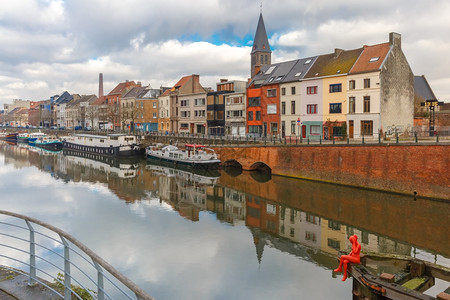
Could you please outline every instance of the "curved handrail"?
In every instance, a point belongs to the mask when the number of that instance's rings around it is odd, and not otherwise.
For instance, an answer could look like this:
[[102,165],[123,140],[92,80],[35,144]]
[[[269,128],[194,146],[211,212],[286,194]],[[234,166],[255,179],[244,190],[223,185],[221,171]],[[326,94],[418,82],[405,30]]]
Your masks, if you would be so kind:
[[127,287],[141,300],[153,300],[154,298],[149,295],[142,289],[133,282],[118,271],[112,266],[82,243],[76,239],[76,238],[62,230],[54,226],[41,221],[37,219],[16,213],[3,210],[0,210],[0,214],[9,216],[25,220],[41,226],[50,230],[58,234],[66,239],[75,245],[93,260],[97,263],[123,284]]

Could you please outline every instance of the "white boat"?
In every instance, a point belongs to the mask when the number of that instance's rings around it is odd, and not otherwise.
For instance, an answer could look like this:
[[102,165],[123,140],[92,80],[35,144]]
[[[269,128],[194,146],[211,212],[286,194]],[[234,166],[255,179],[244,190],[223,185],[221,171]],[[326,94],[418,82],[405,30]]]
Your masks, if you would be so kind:
[[28,134],[28,144],[34,147],[37,140],[38,139],[42,139],[47,137],[47,134],[40,132],[33,132]]
[[154,160],[171,163],[175,165],[182,165],[191,167],[196,168],[216,168],[220,165],[220,160],[218,159],[216,154],[213,149],[209,149],[202,145],[192,144],[186,144],[184,149],[180,149],[173,145],[169,145],[162,147],[154,146],[150,146],[146,148],[146,158]]
[[110,156],[129,156],[137,154],[140,152],[140,148],[137,142],[136,136],[132,135],[118,134],[111,134],[104,136],[100,135],[82,134],[75,134],[71,136],[67,136],[63,138],[63,148],[85,152]]

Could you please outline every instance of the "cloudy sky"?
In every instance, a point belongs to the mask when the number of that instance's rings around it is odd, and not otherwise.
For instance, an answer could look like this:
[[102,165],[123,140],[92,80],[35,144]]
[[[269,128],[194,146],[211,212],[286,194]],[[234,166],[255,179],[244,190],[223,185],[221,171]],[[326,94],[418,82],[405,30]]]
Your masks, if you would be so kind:
[[[70,93],[98,94],[98,73],[104,73],[104,90],[107,94],[117,83],[127,80],[140,81],[153,87],[172,86],[182,75],[199,74],[202,86],[215,88],[215,84],[221,78],[246,80],[249,76],[250,50],[260,11],[260,0],[192,0],[188,1],[172,0],[159,1],[149,0],[16,0],[2,2],[0,12],[0,104],[11,103],[13,99],[42,100],[66,90]],[[425,75],[439,100],[450,102],[450,4],[449,0],[364,0],[263,0],[263,16],[273,52],[272,57],[274,62],[333,52],[335,48],[352,49],[388,41],[389,32],[402,33],[402,47],[415,75]]]

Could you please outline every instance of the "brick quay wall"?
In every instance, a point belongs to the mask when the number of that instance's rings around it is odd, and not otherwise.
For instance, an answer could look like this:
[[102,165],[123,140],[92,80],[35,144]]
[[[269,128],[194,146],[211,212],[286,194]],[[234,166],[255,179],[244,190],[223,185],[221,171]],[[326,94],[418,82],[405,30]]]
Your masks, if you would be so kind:
[[411,195],[423,197],[442,199],[450,201],[450,146],[446,144],[395,144],[353,145],[317,145],[285,146],[281,145],[273,146],[213,146],[223,164],[235,161],[242,165],[243,170],[252,170],[262,163],[270,167],[272,175],[277,175],[333,183]]

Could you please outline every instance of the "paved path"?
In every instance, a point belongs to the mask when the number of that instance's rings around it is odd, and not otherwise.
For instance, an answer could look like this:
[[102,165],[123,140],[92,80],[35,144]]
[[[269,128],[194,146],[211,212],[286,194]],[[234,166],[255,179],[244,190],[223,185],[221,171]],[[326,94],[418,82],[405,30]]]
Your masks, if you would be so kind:
[[35,300],[46,300],[61,299],[56,295],[52,291],[45,287],[40,284],[36,284],[32,286],[28,286],[28,276],[18,271],[1,266],[0,267],[0,300],[13,300],[17,299],[24,300],[32,299]]

